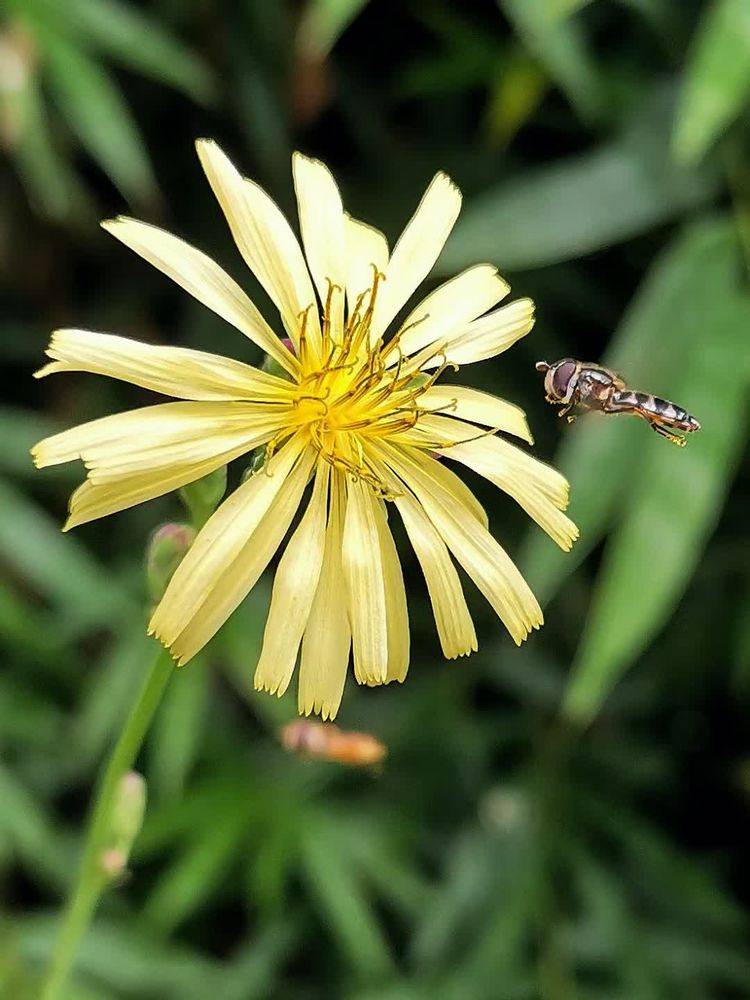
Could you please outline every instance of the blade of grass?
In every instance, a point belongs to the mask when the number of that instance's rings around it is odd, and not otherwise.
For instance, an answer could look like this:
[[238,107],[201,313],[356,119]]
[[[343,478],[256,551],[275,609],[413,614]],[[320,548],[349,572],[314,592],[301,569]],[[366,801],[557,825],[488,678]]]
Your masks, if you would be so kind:
[[157,186],[140,132],[115,81],[100,64],[69,43],[61,36],[48,32],[42,37],[51,91],[72,131],[77,135],[83,146],[128,200],[141,204],[152,202],[159,196]]
[[684,78],[683,90],[674,129],[673,146],[676,158],[686,163],[696,162],[704,155],[715,140],[740,113],[750,100],[750,5],[744,0],[714,0],[707,10],[697,29]]
[[481,194],[466,206],[437,264],[439,272],[452,274],[485,257],[507,270],[533,268],[572,259],[623,241],[709,201],[718,186],[713,173],[678,168],[671,159],[666,138],[672,114],[671,93],[659,92],[644,113],[622,137],[581,156],[565,159]]
[[57,29],[66,31],[70,36],[109,55],[121,63],[155,79],[181,90],[201,102],[208,102],[214,94],[215,84],[211,74],[203,60],[179,41],[157,20],[148,16],[135,6],[110,0],[66,0],[64,8],[53,0],[34,0],[35,6],[41,10],[47,19],[53,19]]

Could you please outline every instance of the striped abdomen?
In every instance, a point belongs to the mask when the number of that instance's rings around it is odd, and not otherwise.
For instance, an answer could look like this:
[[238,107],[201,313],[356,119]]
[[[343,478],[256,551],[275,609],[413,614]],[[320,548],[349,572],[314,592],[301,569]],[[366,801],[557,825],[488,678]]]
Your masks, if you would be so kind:
[[625,390],[615,393],[616,400],[620,404],[626,404],[657,420],[665,425],[685,431],[694,431],[700,428],[698,421],[683,409],[672,402],[650,394]]

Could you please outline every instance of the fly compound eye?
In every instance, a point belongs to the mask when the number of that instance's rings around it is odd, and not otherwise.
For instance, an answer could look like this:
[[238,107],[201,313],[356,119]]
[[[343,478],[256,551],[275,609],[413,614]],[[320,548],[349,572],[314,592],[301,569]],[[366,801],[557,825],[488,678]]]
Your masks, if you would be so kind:
[[564,361],[557,365],[552,375],[552,387],[553,393],[557,398],[562,399],[566,397],[570,381],[576,369],[576,364],[572,361]]

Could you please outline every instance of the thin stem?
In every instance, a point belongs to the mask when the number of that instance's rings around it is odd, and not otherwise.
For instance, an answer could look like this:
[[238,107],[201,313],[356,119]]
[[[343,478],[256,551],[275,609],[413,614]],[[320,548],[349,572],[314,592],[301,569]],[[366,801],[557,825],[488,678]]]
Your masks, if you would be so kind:
[[111,815],[116,793],[122,777],[132,767],[172,673],[174,664],[166,650],[160,650],[156,656],[98,782],[98,788],[89,819],[84,851],[77,880],[68,900],[56,941],[48,973],[42,989],[41,1000],[58,1000],[72,967],[79,944],[89,925],[99,898],[107,883],[107,878],[101,866],[101,856],[110,832]]

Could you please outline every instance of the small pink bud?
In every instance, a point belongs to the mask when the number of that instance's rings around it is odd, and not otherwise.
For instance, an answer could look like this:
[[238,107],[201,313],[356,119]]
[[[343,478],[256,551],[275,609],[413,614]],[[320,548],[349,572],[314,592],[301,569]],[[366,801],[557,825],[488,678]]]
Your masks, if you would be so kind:
[[102,852],[100,863],[101,869],[109,880],[115,880],[119,878],[124,874],[127,862],[127,858],[124,852],[115,848],[110,848]]
[[190,525],[179,523],[167,523],[158,528],[152,535],[147,549],[146,564],[146,574],[150,596],[155,603],[161,599],[174,573],[195,539],[195,531]]

